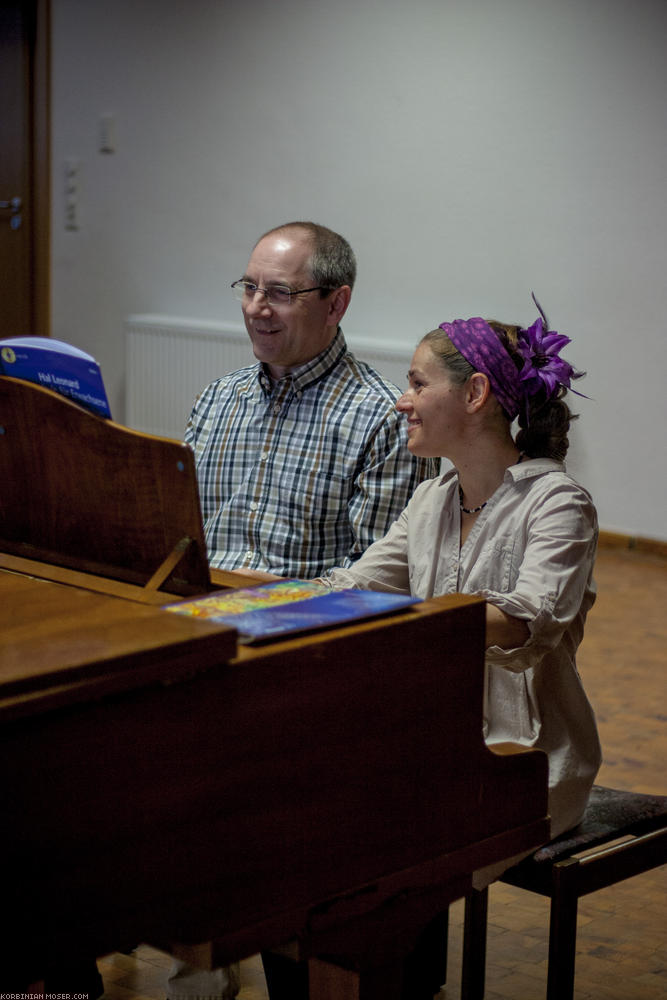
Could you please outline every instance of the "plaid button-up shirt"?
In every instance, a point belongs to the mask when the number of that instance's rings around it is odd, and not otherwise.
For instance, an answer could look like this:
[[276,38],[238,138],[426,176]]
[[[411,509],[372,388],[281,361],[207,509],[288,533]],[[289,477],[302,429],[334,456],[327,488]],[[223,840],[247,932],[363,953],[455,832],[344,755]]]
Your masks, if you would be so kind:
[[198,397],[188,421],[185,440],[194,450],[210,565],[222,569],[253,568],[301,578],[314,578],[333,566],[349,566],[375,540],[382,537],[401,512],[419,481],[437,474],[434,462],[414,458],[407,449],[406,421],[394,410],[399,390],[367,365],[351,355],[340,328],[333,342],[322,354],[273,383],[260,363],[214,380]]

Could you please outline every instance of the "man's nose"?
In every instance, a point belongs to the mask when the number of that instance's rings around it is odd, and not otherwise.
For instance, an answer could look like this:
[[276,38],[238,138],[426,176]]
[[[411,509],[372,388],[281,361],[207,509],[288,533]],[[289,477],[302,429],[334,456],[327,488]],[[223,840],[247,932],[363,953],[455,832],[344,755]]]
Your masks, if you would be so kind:
[[271,307],[267,295],[263,289],[257,288],[253,294],[246,297],[244,304],[244,310],[247,315],[256,315],[265,314],[271,311]]

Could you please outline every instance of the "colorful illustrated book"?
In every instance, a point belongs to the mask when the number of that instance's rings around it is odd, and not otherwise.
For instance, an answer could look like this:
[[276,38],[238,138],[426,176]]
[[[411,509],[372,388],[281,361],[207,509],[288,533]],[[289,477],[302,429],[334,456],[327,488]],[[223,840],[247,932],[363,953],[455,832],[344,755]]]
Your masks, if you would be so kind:
[[246,643],[257,642],[285,635],[334,627],[347,622],[401,611],[420,600],[411,596],[353,589],[334,591],[316,582],[293,580],[282,580],[249,588],[216,592],[197,598],[164,606],[169,612],[189,615],[235,627],[239,633],[239,641]]
[[0,373],[33,382],[66,396],[100,416],[110,418],[111,414],[99,365],[92,356],[73,346],[61,341],[46,337],[17,337],[0,341]]

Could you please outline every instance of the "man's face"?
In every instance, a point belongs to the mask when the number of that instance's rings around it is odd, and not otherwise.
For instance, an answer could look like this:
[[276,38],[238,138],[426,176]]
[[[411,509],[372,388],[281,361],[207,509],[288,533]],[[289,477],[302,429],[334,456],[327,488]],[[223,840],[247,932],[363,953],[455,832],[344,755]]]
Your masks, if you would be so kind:
[[[266,364],[274,377],[280,378],[288,371],[314,358],[326,348],[335,335],[339,317],[331,305],[335,292],[322,299],[318,290],[293,298],[290,304],[278,305],[270,303],[260,290],[254,295],[245,299],[242,306],[246,327],[252,343],[255,357]],[[295,290],[311,288],[316,284],[307,267],[312,248],[306,233],[296,230],[271,234],[260,241],[252,252],[244,278],[262,289],[278,284],[287,286]]]

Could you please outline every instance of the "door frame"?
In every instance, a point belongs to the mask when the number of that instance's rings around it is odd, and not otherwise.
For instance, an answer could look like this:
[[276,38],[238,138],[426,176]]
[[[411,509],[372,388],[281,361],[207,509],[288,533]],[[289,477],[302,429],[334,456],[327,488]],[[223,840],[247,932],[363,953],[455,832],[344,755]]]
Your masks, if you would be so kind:
[[30,165],[30,186],[33,204],[30,239],[33,274],[33,329],[47,335],[51,335],[51,0],[34,0],[34,18],[31,26],[30,49],[30,85],[31,101],[28,161]]

